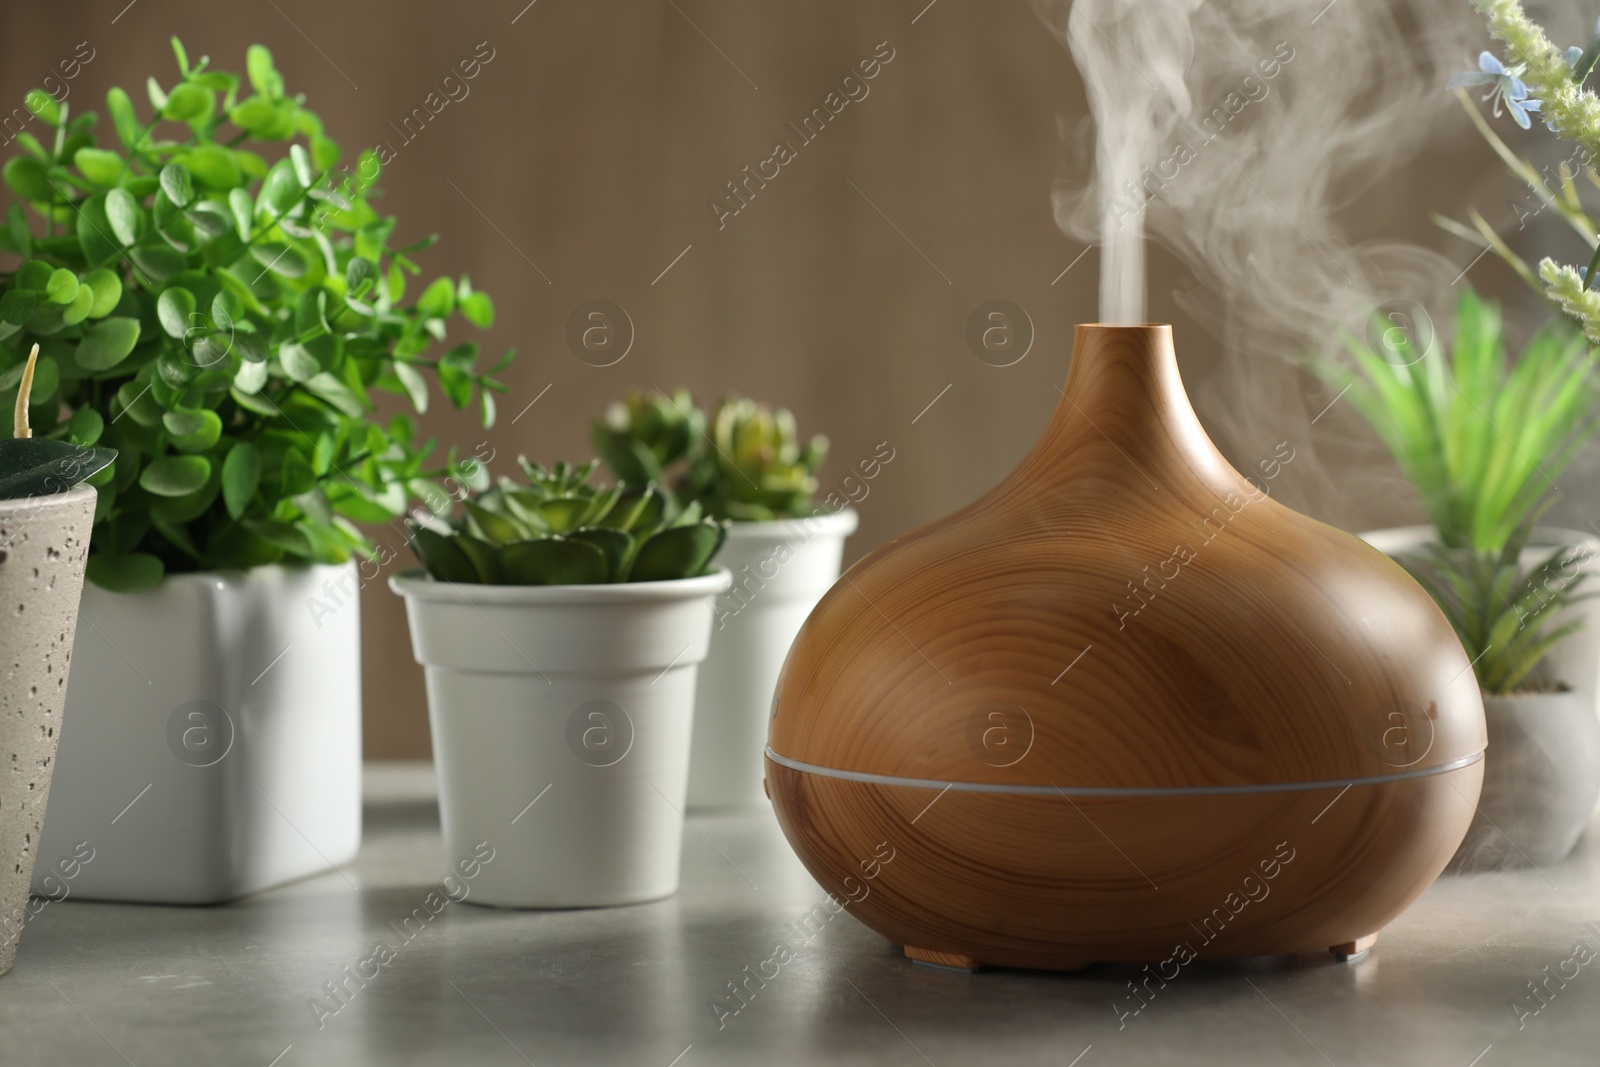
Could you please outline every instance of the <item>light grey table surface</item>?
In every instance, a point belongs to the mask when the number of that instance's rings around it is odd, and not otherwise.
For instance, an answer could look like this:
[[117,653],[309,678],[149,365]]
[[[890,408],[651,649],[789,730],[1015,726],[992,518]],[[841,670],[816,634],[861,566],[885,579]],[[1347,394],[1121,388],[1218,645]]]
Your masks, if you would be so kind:
[[[683,886],[677,897],[648,905],[587,911],[515,912],[451,903],[406,943],[394,928],[438,886],[443,864],[431,768],[421,763],[368,765],[365,846],[350,867],[223,906],[191,908],[64,902],[47,906],[24,932],[14,973],[0,979],[0,1065],[161,1065],[627,1064],[648,1067],[790,1063],[984,1065],[1304,1064],[1487,1067],[1600,1063],[1600,960],[1568,962],[1600,947],[1600,828],[1565,863],[1536,871],[1444,877],[1392,926],[1367,960],[1344,966],[1323,955],[1189,966],[1139,1013],[1119,1019],[1135,969],[1101,966],[1071,976],[995,970],[969,975],[915,966],[844,912],[804,943],[794,929],[825,897],[785,844],[770,810],[693,816],[685,835]],[[397,954],[321,1023],[309,1003],[364,958],[382,941]],[[769,957],[780,940],[794,947],[794,958],[721,1025],[713,1001],[729,1001],[726,985]],[[1526,984],[1576,970],[1575,978],[1550,978],[1541,1010]]]

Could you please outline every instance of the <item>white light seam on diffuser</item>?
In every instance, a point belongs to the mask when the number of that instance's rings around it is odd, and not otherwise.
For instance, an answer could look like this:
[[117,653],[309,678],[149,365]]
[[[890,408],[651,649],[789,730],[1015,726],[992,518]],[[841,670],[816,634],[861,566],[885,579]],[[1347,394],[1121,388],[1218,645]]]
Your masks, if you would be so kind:
[[1051,796],[1056,795],[1124,797],[1207,796],[1308,791],[1391,782],[1426,777],[1461,769],[1483,759],[1483,751],[1437,766],[1382,775],[1318,781],[1271,784],[1247,784],[1230,786],[1120,787],[1082,787],[970,782],[951,782],[844,770],[807,763],[777,754],[768,746],[765,755],[782,766],[819,776],[866,783],[924,789],[947,789],[963,792]]

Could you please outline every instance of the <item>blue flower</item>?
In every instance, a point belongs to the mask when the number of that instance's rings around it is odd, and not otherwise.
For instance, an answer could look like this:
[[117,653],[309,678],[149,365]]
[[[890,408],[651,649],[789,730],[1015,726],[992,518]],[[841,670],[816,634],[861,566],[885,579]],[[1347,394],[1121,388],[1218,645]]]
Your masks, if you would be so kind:
[[1486,51],[1479,56],[1479,70],[1454,75],[1447,84],[1446,89],[1483,85],[1491,86],[1490,92],[1482,99],[1494,101],[1493,113],[1499,117],[1502,104],[1522,129],[1530,128],[1529,112],[1539,112],[1542,106],[1541,101],[1528,97],[1528,88],[1519,76],[1522,68],[1518,66],[1507,68],[1497,57]]

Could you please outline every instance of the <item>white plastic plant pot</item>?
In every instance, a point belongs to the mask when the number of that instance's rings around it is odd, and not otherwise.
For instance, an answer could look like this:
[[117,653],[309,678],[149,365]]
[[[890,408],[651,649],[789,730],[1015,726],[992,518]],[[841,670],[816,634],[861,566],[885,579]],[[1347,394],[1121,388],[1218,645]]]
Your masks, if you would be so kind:
[[1586,696],[1572,691],[1483,697],[1488,737],[1482,791],[1476,816],[1450,866],[1457,871],[1475,871],[1555,864],[1567,856],[1587,828],[1600,793],[1600,725]]
[[[40,873],[85,841],[95,853],[71,884],[73,898],[181,904],[217,903],[323,871],[354,859],[361,837],[360,635],[357,567],[354,563],[338,566],[266,566],[247,571],[171,575],[149,590],[126,595],[85,586],[53,790],[41,846]],[[34,892],[48,892],[36,872]]]
[[[74,631],[96,498],[94,489],[83,486],[58,494],[0,500],[0,674],[0,759],[5,761],[0,778],[0,975],[10,970],[23,929],[38,909],[28,898],[35,870],[47,885],[46,897],[58,898],[63,890],[53,857],[35,865],[60,733],[66,680],[73,651]],[[61,870],[77,872],[68,859]]]
[[772,701],[778,677],[793,640],[815,605],[839,577],[844,541],[858,527],[858,513],[848,509],[829,515],[769,522],[733,523],[717,561],[732,573],[732,586],[717,599],[710,651],[701,669],[696,701],[688,801],[694,809],[763,804],[764,753]]
[[731,583],[726,570],[703,576],[669,581],[573,586],[485,586],[434,581],[419,572],[392,578],[391,587],[406,599],[414,654],[425,670],[445,853],[449,857],[469,855],[485,841],[496,855],[473,882],[470,903],[521,908],[563,908],[628,904],[666,897],[677,890],[697,667],[705,659],[711,631],[713,599]]
[[[1583,694],[1600,719],[1600,598],[1582,600],[1569,605],[1552,617],[1551,626],[1559,626],[1577,618],[1583,623],[1582,628],[1561,641],[1550,651],[1539,670],[1541,675],[1560,682]],[[1533,568],[1559,546],[1579,546],[1584,554],[1577,566],[1589,576],[1580,592],[1600,592],[1600,539],[1583,531],[1551,527],[1535,527],[1519,561],[1524,571]],[[1370,531],[1358,536],[1391,557],[1418,550],[1426,544],[1438,540],[1433,526],[1419,525]]]

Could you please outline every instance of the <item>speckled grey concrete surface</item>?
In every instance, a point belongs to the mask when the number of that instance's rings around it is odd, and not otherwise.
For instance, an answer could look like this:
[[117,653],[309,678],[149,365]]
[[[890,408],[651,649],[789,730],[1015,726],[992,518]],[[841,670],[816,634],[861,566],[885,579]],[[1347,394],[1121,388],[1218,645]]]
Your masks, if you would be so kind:
[[[1387,931],[1371,957],[1351,966],[1325,956],[1189,965],[1144,1003],[1130,993],[1131,968],[1096,967],[1070,976],[1001,971],[969,975],[915,967],[846,913],[805,923],[825,897],[790,853],[769,811],[698,817],[685,835],[685,879],[678,897],[635,908],[524,914],[442,902],[444,867],[429,769],[419,765],[369,765],[366,845],[357,861],[343,870],[222,907],[182,908],[67,902],[48,904],[30,926],[14,972],[0,981],[0,1060],[6,1067],[189,1064],[301,1065],[312,1064],[628,1065],[694,1067],[710,1064],[1101,1065],[1238,1064],[1434,1067],[1596,1064],[1600,1051],[1600,828],[1566,862],[1539,870],[1445,877]],[[749,980],[743,1003],[727,991],[755,971],[770,977]],[[782,942],[789,962],[769,964]]]
[[54,495],[0,500],[0,933],[0,975],[10,968],[20,937],[38,903],[30,904],[28,897],[52,773],[96,497],[94,489],[84,486]]

